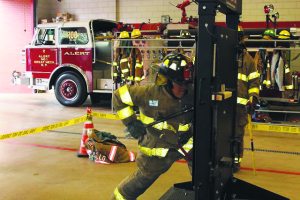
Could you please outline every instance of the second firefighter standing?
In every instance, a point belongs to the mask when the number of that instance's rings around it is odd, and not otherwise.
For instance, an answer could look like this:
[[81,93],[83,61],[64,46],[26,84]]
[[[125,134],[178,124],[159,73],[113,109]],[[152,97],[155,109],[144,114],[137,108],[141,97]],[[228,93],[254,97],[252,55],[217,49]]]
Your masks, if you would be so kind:
[[245,127],[248,122],[248,115],[254,112],[255,107],[258,103],[259,99],[259,94],[260,74],[258,73],[256,65],[252,57],[244,47],[242,35],[241,38],[241,49],[238,56],[238,70],[237,93],[237,102],[236,113],[235,120],[236,118],[235,127],[235,143],[233,151],[235,155],[233,172],[239,171],[240,167],[241,160],[243,156]]

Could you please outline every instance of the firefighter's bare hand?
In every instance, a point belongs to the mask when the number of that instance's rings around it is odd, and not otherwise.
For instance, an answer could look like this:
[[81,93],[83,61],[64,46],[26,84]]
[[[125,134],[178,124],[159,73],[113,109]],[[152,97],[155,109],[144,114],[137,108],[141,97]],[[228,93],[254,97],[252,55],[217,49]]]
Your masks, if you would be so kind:
[[143,123],[139,120],[135,120],[131,122],[127,125],[127,129],[131,136],[137,139],[138,138],[146,133],[146,129]]

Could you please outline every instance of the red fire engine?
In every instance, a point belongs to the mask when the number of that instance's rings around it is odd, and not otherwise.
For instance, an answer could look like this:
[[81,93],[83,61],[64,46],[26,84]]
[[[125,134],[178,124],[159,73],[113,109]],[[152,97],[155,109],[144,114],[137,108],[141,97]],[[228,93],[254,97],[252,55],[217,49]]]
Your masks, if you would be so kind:
[[14,83],[27,85],[31,88],[37,90],[46,91],[54,88],[55,94],[58,101],[62,104],[68,106],[77,106],[82,104],[90,93],[110,93],[112,84],[111,75],[111,43],[108,39],[113,37],[113,32],[116,27],[116,22],[105,20],[92,20],[88,22],[68,22],[40,24],[37,27],[30,45],[26,47],[26,73],[14,72]]
[[[30,45],[26,47],[25,53],[26,67],[26,72],[22,73],[18,72],[13,72],[13,83],[27,85],[31,88],[37,91],[47,91],[53,88],[57,99],[62,105],[69,106],[78,106],[85,102],[88,95],[94,96],[105,93],[112,94],[114,87],[112,76],[112,64],[116,40],[114,39],[119,31],[117,23],[109,20],[93,20],[86,22],[65,22],[41,24],[38,25]],[[150,41],[149,37],[143,41],[136,41],[144,44],[142,47],[139,43],[139,48],[145,48],[141,50],[144,62],[148,67],[154,63],[159,63],[159,58],[163,58],[161,54],[165,53],[165,48],[169,51],[173,49],[172,41],[167,41],[163,39],[158,39],[154,36]],[[162,34],[161,23],[156,24],[147,24],[142,26],[148,31],[154,27],[156,36]],[[168,38],[172,38],[171,34],[180,35],[183,29],[189,29],[188,24],[179,24],[180,30],[173,30],[168,33]],[[195,39],[189,38],[193,41],[185,41],[189,47],[180,42],[175,42],[175,45],[182,46],[179,48],[192,48]],[[131,25],[133,29],[136,25]],[[146,50],[145,46],[148,46]]]

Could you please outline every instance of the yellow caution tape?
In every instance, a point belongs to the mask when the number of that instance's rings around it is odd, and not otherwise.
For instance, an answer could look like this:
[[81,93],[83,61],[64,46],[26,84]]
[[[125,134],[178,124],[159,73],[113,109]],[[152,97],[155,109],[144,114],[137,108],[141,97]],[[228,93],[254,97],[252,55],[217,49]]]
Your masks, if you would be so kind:
[[28,129],[20,131],[14,132],[7,134],[1,134],[0,136],[0,140],[5,139],[17,137],[31,134],[35,134],[41,132],[48,131],[46,130],[51,130],[68,126],[83,122],[86,118],[85,116],[81,116],[73,119],[60,122],[51,124],[50,125],[33,128]]
[[121,119],[117,116],[119,115],[114,114],[110,114],[97,112],[92,112],[92,116],[94,117],[106,119],[120,120]]
[[256,131],[261,131],[278,132],[287,133],[300,134],[300,126],[289,126],[279,125],[258,123],[252,123],[252,129]]
[[[34,134],[46,131],[73,125],[83,122],[86,120],[86,115],[83,116],[64,121],[44,126],[33,128],[28,129],[7,134],[1,134],[0,132],[0,140],[11,138],[28,135],[30,134]],[[252,129],[256,131],[265,131],[276,132],[291,133],[300,134],[300,126],[288,126],[269,124],[257,123],[253,122],[252,125]],[[92,116],[97,118],[108,119],[116,120],[120,120],[120,118],[115,114],[104,113],[96,112],[92,112]]]
[[[7,134],[1,134],[0,132],[0,140],[11,138],[28,135],[33,134],[35,134],[46,131],[60,128],[77,124],[85,121],[86,119],[86,115],[79,117],[64,121],[44,126],[33,128],[28,129],[20,131],[14,132]],[[97,112],[92,112],[93,117],[108,119],[119,120],[119,117],[115,114],[109,114]]]

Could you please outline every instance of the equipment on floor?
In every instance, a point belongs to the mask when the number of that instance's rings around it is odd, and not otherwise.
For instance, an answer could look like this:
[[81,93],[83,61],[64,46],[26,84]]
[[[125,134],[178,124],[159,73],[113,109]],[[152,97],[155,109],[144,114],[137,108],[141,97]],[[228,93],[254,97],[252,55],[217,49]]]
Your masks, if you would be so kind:
[[117,138],[117,137],[107,132],[97,130],[94,128],[92,110],[90,107],[87,107],[86,112],[86,119],[84,123],[81,141],[79,150],[76,155],[79,157],[87,157],[96,163],[105,164],[115,163],[134,162],[136,155],[131,151],[127,150],[126,146],[121,142]]
[[94,130],[93,134],[89,136],[85,143],[85,146],[87,150],[88,156],[89,154],[89,159],[99,164],[124,163],[127,162],[134,162],[136,157],[134,153],[133,152],[128,150],[124,144],[118,140],[116,136],[110,133],[102,131]]
[[87,150],[85,146],[85,143],[88,139],[89,135],[92,135],[94,131],[94,127],[92,119],[92,111],[90,107],[88,107],[86,111],[87,111],[86,117],[86,121],[84,123],[82,135],[80,144],[79,151],[77,153],[77,157],[89,157]]

